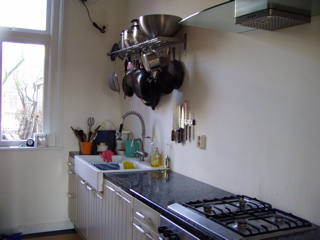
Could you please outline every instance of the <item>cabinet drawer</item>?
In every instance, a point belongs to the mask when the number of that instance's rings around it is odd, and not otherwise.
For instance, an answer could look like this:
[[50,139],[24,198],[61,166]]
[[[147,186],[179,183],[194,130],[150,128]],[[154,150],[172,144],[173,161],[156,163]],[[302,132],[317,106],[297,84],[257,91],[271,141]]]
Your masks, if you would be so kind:
[[157,232],[157,229],[160,223],[160,214],[156,211],[140,201],[134,198],[133,212],[133,216],[150,228],[154,231]]
[[70,173],[70,171],[74,173],[75,172],[74,165],[74,158],[70,156],[69,155],[68,163],[67,161],[69,173]]
[[145,239],[152,240],[158,240],[160,236],[155,232],[153,231],[141,222],[135,218],[134,217],[133,222],[132,240],[147,240]]

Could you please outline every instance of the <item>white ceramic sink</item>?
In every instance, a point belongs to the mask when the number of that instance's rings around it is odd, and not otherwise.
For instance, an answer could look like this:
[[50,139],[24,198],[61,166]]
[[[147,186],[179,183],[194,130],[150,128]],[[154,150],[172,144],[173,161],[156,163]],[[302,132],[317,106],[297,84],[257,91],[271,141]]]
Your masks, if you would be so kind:
[[123,161],[130,161],[135,165],[135,169],[130,169],[108,170],[101,170],[95,167],[91,162],[98,163],[104,163],[103,159],[98,155],[75,155],[75,171],[77,175],[78,175],[89,184],[98,191],[103,191],[103,173],[122,172],[127,172],[148,171],[152,171],[161,169],[165,169],[165,167],[159,167],[157,168],[151,167],[149,161],[140,162],[138,158],[128,158],[124,156],[120,155],[116,155],[112,157],[113,162],[121,163]]

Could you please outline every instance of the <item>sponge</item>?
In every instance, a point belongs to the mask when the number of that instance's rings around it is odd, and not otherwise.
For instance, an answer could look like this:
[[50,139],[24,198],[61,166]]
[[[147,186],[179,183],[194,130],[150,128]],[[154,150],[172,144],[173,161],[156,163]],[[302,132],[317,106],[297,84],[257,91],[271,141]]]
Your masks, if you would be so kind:
[[124,169],[135,169],[135,167],[133,163],[129,161],[123,161],[122,164],[123,162]]

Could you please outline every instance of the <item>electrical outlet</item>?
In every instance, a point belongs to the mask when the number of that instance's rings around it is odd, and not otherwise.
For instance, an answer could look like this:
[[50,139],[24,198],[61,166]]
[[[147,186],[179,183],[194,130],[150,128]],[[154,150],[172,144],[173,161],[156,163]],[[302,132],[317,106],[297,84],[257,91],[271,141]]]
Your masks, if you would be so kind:
[[206,136],[204,135],[197,135],[197,147],[201,149],[205,149],[206,147]]

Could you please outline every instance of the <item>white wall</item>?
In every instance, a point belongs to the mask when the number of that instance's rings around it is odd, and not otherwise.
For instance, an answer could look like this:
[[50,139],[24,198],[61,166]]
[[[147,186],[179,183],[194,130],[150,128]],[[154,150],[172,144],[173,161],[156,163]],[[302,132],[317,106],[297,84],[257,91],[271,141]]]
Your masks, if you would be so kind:
[[[163,148],[170,139],[173,106],[188,100],[197,120],[196,132],[207,135],[207,150],[200,150],[195,147],[195,142],[183,144],[172,144],[172,168],[176,171],[232,192],[256,197],[271,203],[276,207],[292,212],[320,225],[318,201],[320,196],[319,181],[319,126],[316,121],[320,116],[319,102],[320,94],[319,78],[320,72],[320,17],[313,18],[310,24],[273,32],[257,31],[241,34],[235,34],[197,28],[186,27],[181,31],[188,33],[187,58],[181,56],[186,72],[185,82],[179,90],[168,96],[164,96],[155,111],[143,105],[136,96],[123,100],[123,96],[109,90],[105,85],[107,78],[114,70],[114,64],[105,55],[119,39],[119,31],[129,26],[129,20],[145,14],[156,13],[169,13],[183,17],[220,2],[211,0],[191,1],[176,0],[172,1],[129,0],[87,1],[92,17],[99,25],[108,24],[106,34],[101,34],[90,24],[85,10],[78,0],[68,0],[66,19],[63,109],[63,150],[20,150],[0,150],[0,229],[21,229],[26,233],[58,230],[70,227],[67,211],[67,152],[80,149],[69,126],[86,128],[86,118],[93,115],[98,123],[107,118],[117,124],[122,114],[128,110],[138,110],[145,117],[147,134],[159,137]],[[125,128],[140,136],[140,124],[134,115],[125,120]],[[117,70],[120,80],[123,76],[122,62],[117,61]]]
[[[136,96],[126,102],[125,110],[139,110],[146,120],[147,135],[158,136],[164,149],[166,143],[170,143],[170,134],[172,127],[172,118],[173,106],[188,100],[197,122],[195,130],[197,134],[205,134],[207,138],[207,150],[196,149],[195,142],[183,144],[172,143],[172,166],[173,170],[237,194],[245,194],[269,202],[275,207],[294,213],[315,223],[320,224],[320,210],[318,206],[320,195],[319,183],[320,129],[319,121],[320,117],[320,17],[313,17],[312,23],[272,32],[258,30],[241,34],[228,33],[185,26],[181,33],[188,33],[187,58],[181,56],[186,72],[186,78],[181,89],[174,91],[171,95],[162,97],[159,105],[154,112],[142,104]],[[207,7],[208,1],[188,2],[183,8],[181,1],[156,1],[141,0],[129,2],[128,20],[149,13],[167,13],[186,17],[194,7],[194,12]],[[140,135],[140,124],[132,116],[132,121],[126,121],[125,126]],[[147,139],[146,146],[150,143]]]
[[101,1],[87,0],[92,19],[99,25],[107,24],[107,33],[103,34],[93,27],[88,18],[86,10],[79,0],[67,0],[66,5],[65,46],[64,53],[63,102],[62,106],[63,118],[63,149],[53,150],[0,150],[0,233],[5,231],[16,232],[21,231],[25,234],[30,233],[68,229],[73,227],[67,215],[67,192],[68,182],[67,163],[69,151],[79,151],[79,145],[69,126],[87,128],[86,119],[91,116],[96,118],[96,126],[105,119],[111,120],[115,123],[120,119],[121,109],[121,99],[119,94],[110,90],[106,85],[108,77],[114,69],[114,64],[109,61],[106,54],[110,51],[113,44],[119,40],[119,29],[123,29],[124,20],[120,17],[126,10],[125,1],[115,0]]

